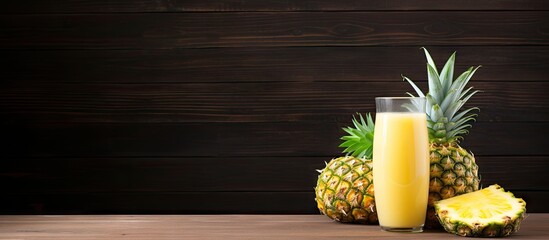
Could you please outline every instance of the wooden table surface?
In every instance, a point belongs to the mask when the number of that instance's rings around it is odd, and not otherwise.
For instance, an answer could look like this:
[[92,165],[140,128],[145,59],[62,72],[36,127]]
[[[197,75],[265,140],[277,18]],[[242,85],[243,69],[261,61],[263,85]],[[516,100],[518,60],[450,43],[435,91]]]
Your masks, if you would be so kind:
[[[371,226],[336,223],[321,215],[21,215],[15,216],[5,215],[0,217],[0,239],[93,239],[222,239],[226,240],[241,239],[360,239],[464,239],[442,231],[427,231],[423,233],[393,233],[381,231],[379,226]],[[529,214],[522,224],[520,230],[508,238],[515,239],[549,239],[549,214]]]

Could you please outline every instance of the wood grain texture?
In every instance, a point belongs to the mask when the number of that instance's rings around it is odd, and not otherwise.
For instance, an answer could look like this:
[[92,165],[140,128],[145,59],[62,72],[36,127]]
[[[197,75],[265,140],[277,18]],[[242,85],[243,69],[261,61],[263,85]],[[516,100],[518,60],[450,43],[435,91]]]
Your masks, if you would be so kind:
[[[189,157],[173,158],[10,158],[2,160],[2,167],[0,171],[0,187],[6,193],[15,194],[84,193],[127,192],[160,193],[167,192],[309,192],[315,186],[319,173],[314,170],[324,168],[324,162],[330,161],[331,157]],[[535,191],[549,191],[549,181],[544,175],[549,166],[549,157],[530,156],[516,157],[475,155],[479,167],[483,185],[500,184],[508,190]]]
[[[300,239],[332,239],[336,238],[355,239],[364,239],[364,237],[390,239],[402,239],[404,234],[381,231],[379,226],[369,225],[337,224],[324,216],[316,215],[296,215],[292,216],[278,215],[212,215],[208,216],[192,215],[183,216],[163,215],[141,215],[135,216],[127,215],[85,216],[74,215],[76,216],[0,216],[0,222],[4,226],[0,231],[2,235],[8,238],[25,239],[111,239],[120,238],[143,239],[202,239],[206,240],[219,239]],[[521,230],[511,236],[523,239],[542,239],[549,236],[543,227],[549,222],[547,214],[534,214],[521,222]],[[462,237],[452,235],[443,231],[429,231],[419,234],[407,234],[406,239],[462,239]]]
[[138,14],[22,15],[0,15],[0,49],[168,49],[175,48],[290,46],[390,46],[407,45],[418,46],[451,45],[549,45],[549,14],[543,11],[521,12],[428,12],[322,12],[276,13],[212,13],[190,14]]
[[[0,153],[0,188],[4,189],[0,204],[0,214],[179,213],[317,213],[312,194],[318,169],[333,156],[339,156],[338,142],[353,113],[374,111],[373,98],[377,96],[399,96],[412,89],[401,80],[400,73],[420,81],[425,78],[425,59],[419,47],[427,46],[440,65],[452,51],[458,51],[457,72],[471,65],[484,65],[470,84],[482,91],[468,105],[481,107],[480,117],[462,145],[476,154],[484,186],[497,183],[528,201],[528,212],[549,212],[549,183],[543,175],[549,164],[545,138],[549,133],[549,78],[549,2],[541,0],[503,0],[447,2],[431,0],[309,1],[246,0],[242,1],[150,0],[128,1],[53,0],[49,1],[22,0],[0,3]],[[126,237],[134,239],[204,237],[193,233],[136,235],[123,225],[118,232],[96,233],[88,220],[85,227],[49,228],[54,233],[28,228],[16,232],[13,238],[58,238],[63,236],[92,239]],[[330,236],[325,234],[292,233],[279,230],[285,226],[277,224],[260,230],[281,232],[286,238]],[[240,233],[240,227],[219,229],[211,238],[223,237],[219,233]],[[532,229],[534,239],[546,231]],[[5,228],[0,216],[0,236]],[[356,237],[372,235],[347,232]],[[259,219],[261,227],[272,224]],[[250,222],[249,216],[239,217]]]
[[[402,239],[404,235],[406,239],[464,239],[459,236],[452,235],[441,230],[433,230],[418,234],[407,234],[381,231],[379,226],[373,225],[339,224],[319,215],[225,215],[188,215],[184,216],[166,215],[119,215],[85,216],[75,215],[73,216],[0,216],[0,222],[3,226],[0,230],[0,234],[10,239],[54,239],[58,240],[69,239],[116,239],[120,238],[143,239],[198,239],[202,240],[225,239],[229,240],[236,239],[296,239],[311,240],[340,238],[351,239],[377,238],[382,239]],[[521,224],[520,230],[512,235],[511,238],[526,239],[547,239],[549,235],[545,229],[549,221],[549,214],[531,214]]]
[[[0,216],[0,222],[4,227],[0,230],[0,234],[9,238],[24,239],[114,239],[118,238],[145,239],[199,239],[203,240],[224,239],[298,239],[311,240],[340,238],[351,239],[377,238],[382,239],[400,239],[404,237],[408,239],[464,239],[440,230],[427,231],[420,234],[407,234],[381,231],[377,225],[338,224],[321,215],[295,215],[291,216],[283,215],[212,215],[208,216],[198,215],[175,216],[171,215],[123,215],[83,216],[75,215],[73,216]],[[545,228],[549,220],[548,214],[532,214],[521,223],[520,230],[512,235],[511,238],[526,239],[545,239],[549,236]]]
[[[176,83],[236,82],[302,82],[345,81],[367,82],[378,81],[397,81],[401,79],[400,73],[418,80],[426,80],[425,58],[421,49],[415,47],[307,47],[285,48],[225,48],[157,50],[61,50],[57,51],[9,50],[0,51],[0,71],[5,77],[0,84],[15,83],[27,84],[36,83]],[[463,71],[470,66],[483,65],[473,78],[472,83],[479,81],[501,82],[506,81],[522,82],[533,81],[544,81],[548,80],[549,46],[517,46],[496,47],[488,46],[445,46],[428,48],[436,62],[443,63],[453,51],[457,52],[456,72]],[[405,52],[407,57],[401,57]]]
[[[276,123],[151,123],[93,123],[27,124],[23,123],[13,124],[4,124],[2,130],[5,142],[0,149],[4,156],[36,156],[50,156],[67,157],[76,156],[97,157],[101,156],[134,157],[178,157],[191,156],[195,157],[264,156],[338,156],[340,151],[337,147],[342,131],[342,123],[305,122],[280,122]],[[476,123],[464,142],[463,146],[479,155],[495,155],[499,156],[512,155],[549,155],[549,151],[544,140],[549,133],[549,122],[517,123],[488,123]]]
[[520,1],[506,0],[475,1],[467,0],[454,3],[434,0],[402,0],[386,1],[380,0],[358,1],[312,0],[295,1],[257,0],[183,0],[142,0],[138,1],[126,0],[101,1],[79,0],[58,0],[50,1],[22,0],[2,3],[0,13],[88,13],[93,12],[97,13],[128,12],[180,12],[213,11],[225,12],[230,11],[360,11],[383,10],[396,10],[400,11],[417,10],[532,10],[549,10],[549,5],[543,0],[524,0]]
[[[240,192],[236,191],[216,192],[109,192],[96,193],[76,192],[69,193],[7,194],[0,201],[0,214],[122,214],[235,214],[239,213],[258,214],[276,214],[319,213],[314,200],[314,194],[312,190],[308,192],[275,192],[271,191],[259,192]],[[537,198],[542,195],[534,193]]]
[[[322,122],[349,121],[351,115],[357,112],[375,112],[374,97],[389,96],[406,96],[405,92],[415,92],[408,83],[397,79],[386,82],[309,82],[234,83],[146,84],[61,84],[37,83],[30,86],[24,83],[11,84],[0,90],[0,106],[4,110],[0,114],[7,121],[69,123],[90,122],[261,122]],[[549,116],[549,110],[545,104],[549,103],[549,82],[506,82],[496,83],[471,81],[471,85],[482,92],[473,97],[469,104],[480,107],[478,122],[514,122],[518,121],[537,122],[545,122]],[[426,83],[422,82],[418,85],[426,91]],[[532,105],[533,101],[541,104]]]
[[[0,200],[0,214],[105,214],[318,214],[319,210],[316,207],[314,191],[310,190],[309,192],[238,192],[234,191],[218,192],[115,192],[91,193],[79,192],[65,193],[13,194],[5,193]],[[545,206],[549,199],[549,191],[527,191],[513,190],[514,195],[524,199],[527,203],[527,213],[533,213],[549,212]]]

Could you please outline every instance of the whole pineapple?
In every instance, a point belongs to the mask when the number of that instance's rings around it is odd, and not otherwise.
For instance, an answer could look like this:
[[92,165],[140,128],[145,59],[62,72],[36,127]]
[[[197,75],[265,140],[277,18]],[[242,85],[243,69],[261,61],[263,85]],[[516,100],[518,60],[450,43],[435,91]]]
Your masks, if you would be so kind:
[[320,173],[315,191],[317,205],[320,211],[335,221],[342,222],[369,224],[377,224],[377,215],[375,211],[372,168],[372,153],[374,124],[369,113],[365,119],[359,113],[360,121],[353,117],[353,127],[342,128],[350,135],[340,138],[345,141],[339,147],[345,147],[344,152],[349,154],[348,156],[332,159],[323,170],[318,170]]
[[426,111],[427,115],[430,146],[430,178],[429,197],[426,228],[441,228],[435,214],[434,205],[436,201],[479,190],[480,180],[477,166],[473,154],[462,148],[458,143],[468,131],[467,128],[472,127],[469,123],[475,119],[476,114],[470,112],[479,109],[475,107],[460,111],[463,106],[477,91],[472,91],[472,87],[466,88],[467,84],[475,72],[480,66],[470,68],[453,80],[455,52],[450,56],[439,75],[439,73],[427,49],[423,48],[427,59],[427,67],[429,92],[425,95],[408,77],[402,77],[409,82],[420,97],[426,97],[427,101]]

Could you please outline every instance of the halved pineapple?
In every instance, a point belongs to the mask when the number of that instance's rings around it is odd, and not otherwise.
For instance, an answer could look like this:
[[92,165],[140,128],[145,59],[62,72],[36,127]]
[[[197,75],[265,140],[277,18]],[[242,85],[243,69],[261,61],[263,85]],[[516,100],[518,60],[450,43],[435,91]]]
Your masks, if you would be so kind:
[[442,226],[449,232],[460,236],[487,237],[500,237],[507,236],[517,231],[526,211],[526,204],[524,200],[520,198],[515,198],[511,192],[505,192],[503,188],[498,185],[492,185],[487,188],[436,202],[435,205],[437,216]]

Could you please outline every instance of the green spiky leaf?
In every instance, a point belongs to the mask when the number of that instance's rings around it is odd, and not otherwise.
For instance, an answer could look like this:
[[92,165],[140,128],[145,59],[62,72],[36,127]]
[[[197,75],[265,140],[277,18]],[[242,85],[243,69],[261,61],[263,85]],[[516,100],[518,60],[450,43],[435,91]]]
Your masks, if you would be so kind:
[[358,158],[364,158],[371,159],[372,157],[373,142],[374,132],[374,123],[370,113],[368,113],[365,118],[360,114],[358,114],[358,119],[354,115],[352,121],[353,127],[346,127],[342,128],[348,135],[342,137],[340,138],[344,141],[338,146],[344,148],[343,152]]
[[[479,92],[479,91],[467,86],[472,77],[481,66],[471,67],[462,73],[454,80],[454,69],[456,52],[452,53],[439,74],[438,70],[432,57],[426,48],[422,48],[425,54],[427,61],[427,74],[429,91],[424,94],[411,79],[403,76],[403,80],[408,82],[419,96],[425,96],[427,100],[425,109],[428,119],[429,136],[431,142],[446,143],[463,139],[462,135],[467,134],[472,122],[474,122],[477,115],[470,112],[480,109],[476,107],[469,108],[465,110],[461,110],[469,99]],[[413,96],[409,92],[408,95]]]
[[402,76],[404,81],[405,80],[408,81],[412,86],[420,98],[421,97],[425,97],[425,95],[423,93],[412,80],[404,76]]
[[428,64],[427,66],[428,74],[428,78],[429,92],[434,98],[437,103],[441,103],[443,101],[444,95],[443,89],[440,80],[439,76],[436,72],[436,70],[432,66]]
[[453,81],[454,65],[456,52],[454,52],[447,61],[442,70],[440,74],[440,79],[442,83],[442,86],[445,92],[449,92],[451,86]]
[[438,76],[438,73],[435,63],[432,58],[430,54],[426,48],[422,47],[422,49],[423,49],[427,60],[429,65],[433,66],[432,67],[435,71]]

